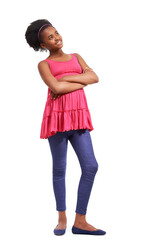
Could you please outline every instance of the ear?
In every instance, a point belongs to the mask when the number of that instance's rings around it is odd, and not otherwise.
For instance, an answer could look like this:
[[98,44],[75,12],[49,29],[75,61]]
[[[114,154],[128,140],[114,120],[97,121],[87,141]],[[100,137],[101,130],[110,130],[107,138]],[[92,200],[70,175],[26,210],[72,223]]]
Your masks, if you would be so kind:
[[40,43],[40,45],[42,48],[46,48],[46,45],[44,43]]

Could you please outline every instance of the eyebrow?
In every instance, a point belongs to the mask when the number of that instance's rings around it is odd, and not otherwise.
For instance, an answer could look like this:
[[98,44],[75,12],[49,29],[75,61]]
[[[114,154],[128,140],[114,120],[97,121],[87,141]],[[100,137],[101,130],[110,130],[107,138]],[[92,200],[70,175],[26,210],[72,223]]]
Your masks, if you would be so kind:
[[[54,34],[52,34],[48,36],[48,38],[53,35]],[[54,32],[59,32],[57,30]]]

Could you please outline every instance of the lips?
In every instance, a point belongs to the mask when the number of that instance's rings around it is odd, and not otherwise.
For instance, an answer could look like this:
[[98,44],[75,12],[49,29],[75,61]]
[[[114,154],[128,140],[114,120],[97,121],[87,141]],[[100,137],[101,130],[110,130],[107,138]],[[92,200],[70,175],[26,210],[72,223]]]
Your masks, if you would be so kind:
[[62,43],[62,40],[60,40],[55,44],[58,45]]

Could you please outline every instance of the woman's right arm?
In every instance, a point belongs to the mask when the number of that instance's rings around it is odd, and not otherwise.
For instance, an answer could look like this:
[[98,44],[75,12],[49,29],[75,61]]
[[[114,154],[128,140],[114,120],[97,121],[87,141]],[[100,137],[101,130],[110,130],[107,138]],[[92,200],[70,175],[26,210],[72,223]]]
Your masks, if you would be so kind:
[[51,89],[53,93],[58,94],[63,94],[77,90],[82,88],[88,85],[86,84],[76,83],[72,82],[62,81],[58,81],[52,74],[49,67],[48,63],[45,61],[40,61],[38,65],[38,69],[41,77],[47,86]]

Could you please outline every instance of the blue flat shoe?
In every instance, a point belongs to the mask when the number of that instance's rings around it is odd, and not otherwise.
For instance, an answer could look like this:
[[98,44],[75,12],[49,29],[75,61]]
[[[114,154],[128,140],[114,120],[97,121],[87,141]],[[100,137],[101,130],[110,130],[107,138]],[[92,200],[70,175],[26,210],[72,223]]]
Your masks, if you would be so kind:
[[54,231],[53,231],[55,235],[61,235],[65,234],[66,228],[64,229],[54,229]]
[[85,230],[78,228],[77,228],[73,226],[72,229],[72,233],[75,234],[82,234],[97,235],[104,235],[107,233],[104,231],[99,229],[95,231],[91,231]]

